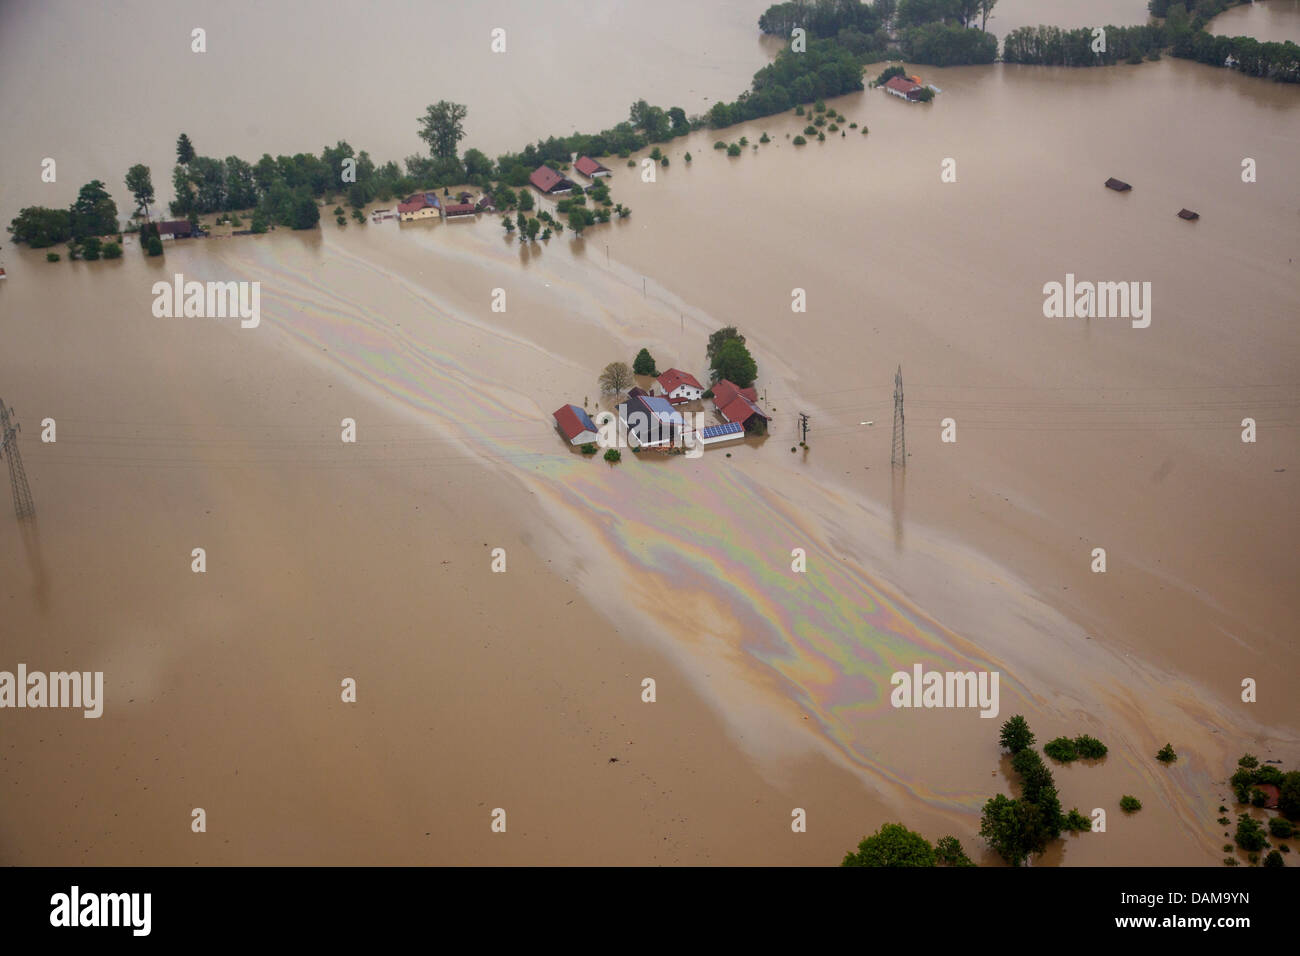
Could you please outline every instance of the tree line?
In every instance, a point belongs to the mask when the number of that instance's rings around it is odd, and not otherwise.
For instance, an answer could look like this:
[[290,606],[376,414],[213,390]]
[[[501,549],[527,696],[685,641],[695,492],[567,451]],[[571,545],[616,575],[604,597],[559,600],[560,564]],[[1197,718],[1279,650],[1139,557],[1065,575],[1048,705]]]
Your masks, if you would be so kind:
[[1153,15],[1164,17],[1163,23],[1125,27],[1105,26],[1105,50],[1094,50],[1094,33],[1088,28],[1069,30],[1048,26],[1024,27],[1009,33],[1004,42],[1003,60],[1010,63],[1062,66],[1104,66],[1121,62],[1138,63],[1145,59],[1157,59],[1163,52],[1209,65],[1234,69],[1247,75],[1291,83],[1300,82],[1300,46],[1292,42],[1263,42],[1251,37],[1230,37],[1213,35],[1206,29],[1209,19],[1240,0],[1198,0],[1190,13],[1185,3],[1166,0],[1151,0],[1149,8]]

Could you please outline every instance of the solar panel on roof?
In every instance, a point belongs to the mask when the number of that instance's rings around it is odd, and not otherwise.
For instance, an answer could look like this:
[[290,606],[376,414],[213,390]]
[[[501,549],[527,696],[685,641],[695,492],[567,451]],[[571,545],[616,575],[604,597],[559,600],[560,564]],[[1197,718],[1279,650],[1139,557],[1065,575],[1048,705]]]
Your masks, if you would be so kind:
[[728,423],[724,424],[705,427],[700,433],[702,438],[707,439],[729,434],[738,433],[743,431],[743,426],[739,423]]

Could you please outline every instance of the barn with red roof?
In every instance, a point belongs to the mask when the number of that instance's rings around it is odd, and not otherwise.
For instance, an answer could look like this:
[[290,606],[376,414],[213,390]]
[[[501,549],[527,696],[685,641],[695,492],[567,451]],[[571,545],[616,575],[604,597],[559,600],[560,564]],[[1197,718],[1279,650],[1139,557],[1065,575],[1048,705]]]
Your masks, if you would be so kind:
[[574,187],[574,183],[549,166],[543,165],[534,171],[529,177],[531,184],[544,194],[552,195],[570,192]]

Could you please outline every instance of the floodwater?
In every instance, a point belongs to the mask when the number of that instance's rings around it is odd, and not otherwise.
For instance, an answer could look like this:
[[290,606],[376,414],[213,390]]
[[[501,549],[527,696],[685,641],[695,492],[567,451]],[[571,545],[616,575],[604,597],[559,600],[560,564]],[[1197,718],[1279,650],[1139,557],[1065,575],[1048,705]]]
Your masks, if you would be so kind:
[[[1217,863],[1222,838],[1212,824],[1238,754],[1298,761],[1296,539],[1300,189],[1292,178],[1300,91],[1170,59],[1103,70],[919,68],[944,94],[925,107],[867,90],[831,104],[871,132],[792,146],[805,121],[790,114],[673,143],[653,182],[617,165],[612,189],[632,218],[526,247],[495,222],[366,225],[169,245],[165,260],[46,264],[40,252],[8,250],[0,395],[17,409],[40,524],[4,552],[7,667],[104,669],[106,716],[4,711],[15,724],[0,772],[18,779],[0,846],[6,862],[835,862],[864,833],[897,818],[934,839],[951,831],[984,862],[976,833],[981,802],[1014,788],[995,740],[1001,719],[1024,712],[1041,740],[1090,732],[1112,748],[1102,763],[1056,770],[1064,806],[1108,810],[1109,830],[1058,843],[1046,863]],[[660,364],[702,374],[707,333],[739,324],[756,358],[773,434],[691,459],[628,456],[615,468],[571,454],[548,423],[551,409],[595,395],[598,368],[647,346]],[[647,77],[731,97],[767,54],[744,4],[711,26],[635,35],[639,56],[617,55],[590,98],[570,81],[525,118],[536,132],[614,122]],[[153,317],[151,284],[174,275],[262,282],[262,324]],[[912,668],[998,671],[1001,713],[891,708],[889,674]],[[1082,280],[1151,282],[1151,322],[1044,318],[1043,286],[1070,273]],[[458,79],[392,109],[374,79],[357,79],[349,113],[415,149],[408,116]],[[241,121],[266,131],[275,110],[296,116],[308,141],[230,146],[234,152],[294,151],[332,140],[288,92],[246,102]],[[732,86],[647,65],[697,62],[700,49],[731,50]],[[893,373],[903,366],[908,465],[889,468]],[[27,126],[73,156],[91,141],[43,112]],[[633,41],[600,18],[573,24],[596,50]],[[710,145],[766,133],[772,141],[732,159]],[[168,147],[172,124],[120,103]],[[797,412],[810,414],[809,450],[793,452]],[[121,176],[125,154],[72,179]],[[191,808],[209,811],[209,833],[190,833]],[[1167,741],[1182,755],[1166,769],[1152,755]],[[37,194],[6,182],[6,209]],[[1124,792],[1145,803],[1132,819],[1117,812]],[[338,700],[344,677],[358,680],[358,704]],[[338,441],[343,418],[357,421],[358,444]],[[489,813],[508,811],[508,834],[491,834]],[[191,548],[207,548],[208,572],[191,572]],[[58,421],[57,443],[38,440],[44,417]],[[332,63],[340,49],[320,41],[309,56]],[[1258,442],[1240,442],[1244,417],[1258,421]],[[492,548],[506,548],[508,571],[491,572]],[[1134,184],[1126,195],[1101,188],[1110,175]],[[794,806],[817,825],[790,833]],[[657,702],[642,703],[644,677],[657,679]],[[1242,680],[1258,682],[1258,701],[1241,701]],[[208,127],[184,120],[201,151]]]
[[1252,4],[1231,8],[1214,19],[1209,28],[1213,34],[1228,36],[1250,36],[1264,42],[1281,42],[1288,41],[1300,43],[1300,0],[1260,0]]

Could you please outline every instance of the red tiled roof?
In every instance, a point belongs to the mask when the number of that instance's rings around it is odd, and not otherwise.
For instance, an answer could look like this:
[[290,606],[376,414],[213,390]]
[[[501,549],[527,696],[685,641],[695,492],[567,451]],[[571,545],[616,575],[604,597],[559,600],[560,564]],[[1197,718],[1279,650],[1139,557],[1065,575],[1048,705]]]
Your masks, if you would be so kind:
[[548,192],[565,181],[562,175],[548,166],[543,165],[530,174],[530,182],[541,191]]
[[477,210],[476,205],[469,203],[457,203],[455,204],[448,204],[445,208],[446,215],[451,216],[474,214]]
[[722,379],[713,386],[713,397],[715,404],[720,407],[727,404],[738,395],[742,396],[751,401],[757,401],[757,392],[753,387],[742,389],[726,379]]
[[428,194],[418,194],[411,196],[407,202],[398,202],[398,207],[399,213],[407,213],[416,211],[431,206],[436,208],[438,204],[436,201],[430,203]]
[[562,432],[570,441],[585,431],[596,431],[596,428],[585,411],[579,407],[572,404],[566,404],[552,414]]
[[678,387],[684,384],[701,389],[702,387],[696,378],[690,374],[671,367],[658,377],[658,382],[666,393],[670,393]]
[[574,164],[574,169],[581,173],[590,177],[595,173],[601,171],[608,172],[608,169],[595,160],[588,156],[581,156]]
[[757,399],[756,391],[753,387],[742,389],[728,380],[723,379],[713,386],[713,399],[715,406],[727,421],[744,423],[756,413],[765,419],[769,417],[756,405]]
[[745,423],[752,417],[756,415],[766,420],[767,417],[758,407],[755,403],[742,395],[738,395],[718,410],[728,422]]
[[910,93],[920,89],[919,85],[911,80],[901,76],[894,76],[884,85],[888,88],[904,94]]

